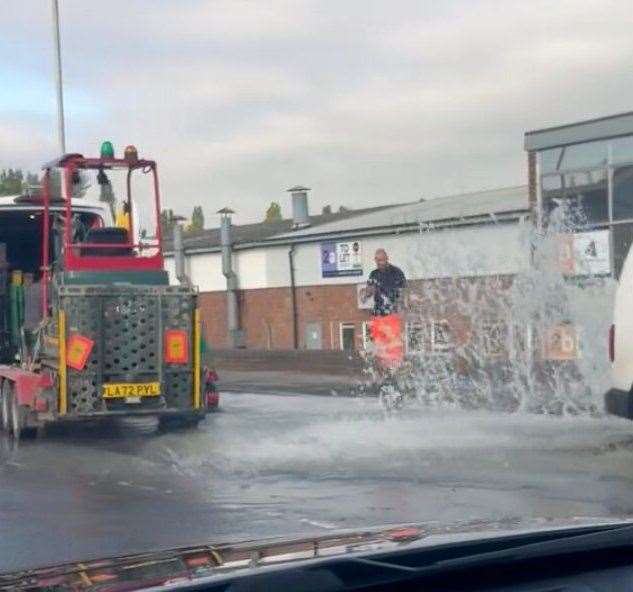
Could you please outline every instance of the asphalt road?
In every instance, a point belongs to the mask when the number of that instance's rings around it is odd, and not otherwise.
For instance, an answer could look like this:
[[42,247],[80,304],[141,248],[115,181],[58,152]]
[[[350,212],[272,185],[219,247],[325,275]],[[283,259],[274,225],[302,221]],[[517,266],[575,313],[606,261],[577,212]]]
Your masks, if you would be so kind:
[[0,571],[180,545],[316,532],[401,522],[453,523],[492,519],[509,520],[524,517],[624,517],[633,515],[633,424],[614,418],[564,418],[406,409],[398,418],[384,419],[375,400],[316,396],[224,394],[221,412],[211,415],[197,430],[164,434],[147,438],[124,438],[91,428],[50,435],[15,447],[5,440],[0,441]]

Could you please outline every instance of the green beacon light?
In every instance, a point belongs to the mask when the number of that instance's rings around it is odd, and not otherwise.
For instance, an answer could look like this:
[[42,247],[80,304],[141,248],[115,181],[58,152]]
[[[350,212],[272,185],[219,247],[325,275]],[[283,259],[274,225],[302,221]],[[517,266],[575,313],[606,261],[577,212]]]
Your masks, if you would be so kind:
[[114,159],[114,151],[113,144],[109,141],[104,141],[101,146],[100,150],[100,154],[101,158],[107,158]]

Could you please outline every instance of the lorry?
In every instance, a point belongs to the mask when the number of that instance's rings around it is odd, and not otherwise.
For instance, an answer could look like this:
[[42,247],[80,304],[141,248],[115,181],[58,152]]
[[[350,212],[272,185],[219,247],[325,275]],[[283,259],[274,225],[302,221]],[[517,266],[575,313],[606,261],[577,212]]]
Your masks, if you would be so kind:
[[162,426],[195,425],[205,417],[207,400],[201,358],[201,326],[196,289],[187,281],[171,286],[164,265],[161,233],[159,184],[156,161],[139,158],[136,148],[128,145],[122,158],[116,158],[110,142],[103,142],[99,158],[70,153],[44,165],[41,190],[12,198],[0,198],[0,428],[16,441],[50,423],[106,420],[137,431],[152,432]]

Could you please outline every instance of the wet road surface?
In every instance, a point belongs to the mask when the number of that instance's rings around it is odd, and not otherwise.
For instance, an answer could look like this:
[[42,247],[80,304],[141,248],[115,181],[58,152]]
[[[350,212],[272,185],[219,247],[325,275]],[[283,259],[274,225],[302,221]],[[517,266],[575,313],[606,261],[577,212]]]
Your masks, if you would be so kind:
[[407,409],[397,418],[384,418],[375,400],[312,396],[224,394],[221,412],[209,416],[197,430],[167,433],[147,438],[123,438],[90,428],[51,435],[14,447],[6,440],[0,440],[0,571],[203,542],[219,542],[405,522],[452,523],[486,519],[511,520],[520,517],[633,516],[633,424],[616,418],[571,418]]

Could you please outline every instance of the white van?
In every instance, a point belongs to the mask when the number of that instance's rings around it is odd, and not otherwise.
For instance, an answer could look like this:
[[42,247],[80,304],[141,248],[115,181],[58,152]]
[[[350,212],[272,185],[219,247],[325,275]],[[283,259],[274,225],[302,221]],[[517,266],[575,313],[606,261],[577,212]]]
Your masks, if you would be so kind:
[[611,389],[605,394],[605,407],[608,413],[631,419],[633,419],[633,260],[632,249],[627,256],[621,274],[616,292],[613,322],[609,334],[609,354],[612,365],[612,375]]

